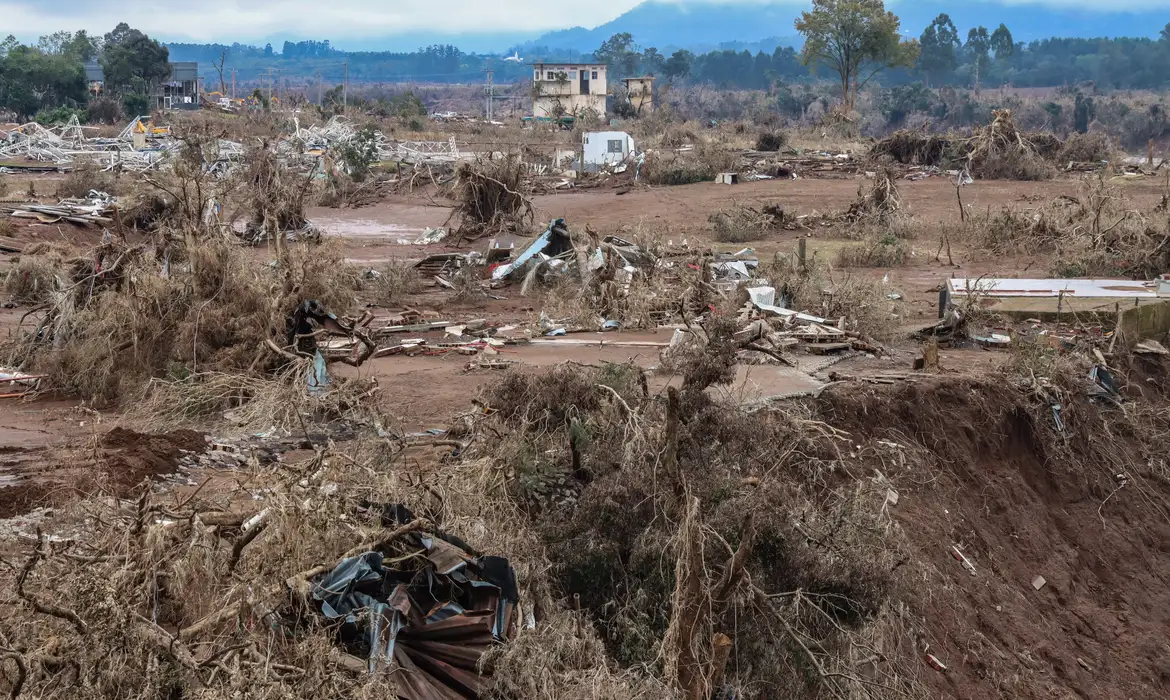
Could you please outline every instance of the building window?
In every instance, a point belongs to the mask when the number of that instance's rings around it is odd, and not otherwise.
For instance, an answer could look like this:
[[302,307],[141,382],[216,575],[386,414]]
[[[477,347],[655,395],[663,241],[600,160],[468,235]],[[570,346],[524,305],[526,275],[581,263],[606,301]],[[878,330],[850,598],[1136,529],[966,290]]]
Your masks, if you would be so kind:
[[555,73],[552,71],[547,71],[546,74],[546,79],[549,80],[554,80],[555,78]]
[[540,71],[536,70],[534,74],[534,80],[540,80]]
[[598,78],[598,71],[592,71],[592,78],[593,80],[597,80]]
[[577,71],[573,70],[569,71],[569,77],[572,81],[577,79]]
[[608,140],[608,145],[607,152],[619,154],[624,153],[624,141],[619,139],[620,140]]

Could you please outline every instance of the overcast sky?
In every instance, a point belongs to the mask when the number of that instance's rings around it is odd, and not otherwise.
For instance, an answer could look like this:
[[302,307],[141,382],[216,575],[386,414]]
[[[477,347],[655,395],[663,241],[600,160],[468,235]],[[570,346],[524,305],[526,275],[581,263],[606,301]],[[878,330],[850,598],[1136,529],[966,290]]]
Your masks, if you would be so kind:
[[[603,24],[638,4],[639,0],[590,0],[586,2],[551,2],[544,0],[343,0],[139,0],[0,0],[0,15],[4,16],[3,31],[25,40],[62,29],[85,29],[102,35],[121,21],[168,41],[252,41],[276,35],[330,39],[341,47],[347,38],[381,37],[419,31],[449,33],[523,32]],[[1170,0],[999,0],[1003,2],[1035,2],[1063,6],[1170,8]],[[772,2],[794,6],[809,5],[808,0],[719,0],[724,3]],[[898,3],[915,0],[896,0],[887,3],[895,11]]]

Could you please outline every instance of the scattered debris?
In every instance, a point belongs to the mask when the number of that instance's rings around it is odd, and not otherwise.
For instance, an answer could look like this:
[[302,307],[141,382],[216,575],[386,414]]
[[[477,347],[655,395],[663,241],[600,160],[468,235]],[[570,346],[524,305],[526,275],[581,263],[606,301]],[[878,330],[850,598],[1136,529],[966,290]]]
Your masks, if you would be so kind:
[[974,566],[958,547],[953,545],[950,550],[953,557],[962,564],[963,568],[966,569],[971,576],[976,576],[977,574]]

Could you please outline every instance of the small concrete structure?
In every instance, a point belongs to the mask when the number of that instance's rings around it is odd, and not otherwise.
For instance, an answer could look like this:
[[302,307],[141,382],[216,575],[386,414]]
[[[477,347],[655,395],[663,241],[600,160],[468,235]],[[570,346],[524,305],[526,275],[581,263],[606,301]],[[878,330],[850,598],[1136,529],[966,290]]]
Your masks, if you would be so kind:
[[602,168],[617,166],[624,162],[635,153],[635,144],[633,139],[628,133],[619,131],[587,132],[583,138],[583,149],[582,170],[586,172],[596,172]]
[[630,104],[638,115],[648,114],[654,112],[654,101],[653,90],[654,76],[645,76],[643,77],[627,78],[622,81],[626,88]]

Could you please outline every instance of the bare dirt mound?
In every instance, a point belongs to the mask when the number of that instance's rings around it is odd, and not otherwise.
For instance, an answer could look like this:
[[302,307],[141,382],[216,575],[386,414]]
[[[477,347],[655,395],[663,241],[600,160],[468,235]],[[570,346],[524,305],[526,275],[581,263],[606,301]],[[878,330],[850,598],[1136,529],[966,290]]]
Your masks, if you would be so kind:
[[[926,667],[921,680],[941,698],[1164,697],[1170,685],[1164,642],[1170,622],[1170,556],[1170,477],[1163,444],[1151,431],[1167,419],[1139,406],[1127,406],[1127,412],[1095,406],[1074,395],[1065,398],[1061,413],[1065,431],[1058,430],[1049,405],[1001,382],[951,382],[929,386],[911,385],[884,390],[826,393],[822,405],[827,420],[858,437],[886,442],[877,453],[898,496],[889,512],[910,543],[912,554],[900,576],[903,598],[920,627],[918,652],[932,654],[948,668],[942,673]],[[974,575],[962,564],[956,550],[972,564]]]
[[104,493],[122,498],[130,497],[144,480],[153,479],[176,472],[184,452],[202,453],[208,446],[200,432],[185,430],[155,434],[141,433],[118,427],[99,438],[96,445],[78,446],[74,448],[13,448],[0,451],[0,520],[22,515],[41,507],[63,505],[91,493]]
[[107,433],[101,440],[103,451],[102,462],[106,473],[114,483],[123,488],[132,488],[146,479],[173,473],[184,451],[200,453],[208,447],[201,433],[189,430],[181,430],[160,434],[144,434],[118,427]]

